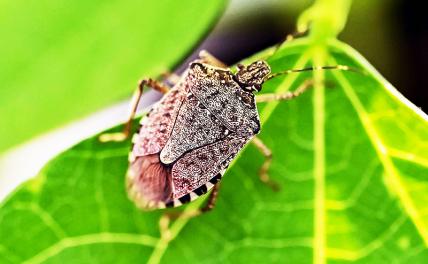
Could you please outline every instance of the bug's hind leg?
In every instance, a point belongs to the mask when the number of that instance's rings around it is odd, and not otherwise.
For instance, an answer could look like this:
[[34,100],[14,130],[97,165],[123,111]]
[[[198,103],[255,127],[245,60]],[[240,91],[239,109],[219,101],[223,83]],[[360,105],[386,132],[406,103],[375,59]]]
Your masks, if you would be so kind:
[[268,172],[272,161],[272,152],[263,142],[260,138],[256,137],[255,136],[251,142],[252,143],[253,143],[258,150],[262,153],[265,158],[264,162],[261,167],[259,171],[259,177],[261,181],[270,187],[274,191],[279,191],[280,187],[279,184],[271,179]]
[[296,31],[290,34],[286,35],[286,36],[282,41],[275,45],[271,54],[270,55],[270,56],[274,55],[277,51],[281,49],[281,48],[284,44],[289,42],[297,38],[304,36],[308,31],[308,29],[304,29],[303,31]]
[[187,213],[183,213],[183,216],[186,217],[194,217],[210,211],[215,208],[219,192],[220,184],[218,181],[213,187],[208,198],[207,202],[204,207],[198,209],[198,210]]
[[133,120],[140,100],[143,93],[144,87],[149,87],[162,93],[168,92],[169,88],[165,85],[155,80],[148,78],[149,79],[144,79],[140,81],[138,86],[134,94],[131,104],[131,112],[122,132],[114,133],[108,133],[100,135],[99,139],[101,142],[116,141],[122,141],[128,138],[130,134]]
[[185,212],[172,212],[166,213],[161,217],[159,221],[159,225],[161,236],[167,239],[171,239],[171,234],[169,229],[169,225],[170,221],[179,218],[192,218],[198,216],[202,214],[211,211],[215,207],[219,192],[220,182],[214,185],[211,191],[207,202],[204,207],[198,209],[193,211]]
[[159,229],[161,237],[162,238],[167,241],[168,241],[172,240],[172,236],[171,232],[169,228],[172,217],[168,214],[167,213],[163,214],[159,220]]
[[201,50],[199,53],[200,60],[208,64],[222,68],[227,68],[228,66],[223,62],[215,57],[211,54],[205,50]]
[[211,193],[205,206],[199,209],[199,214],[205,213],[210,211],[215,207],[219,193],[220,183],[216,183],[212,189]]
[[168,71],[161,74],[162,79],[163,81],[168,83],[172,85],[173,86],[177,84],[180,80],[180,76],[175,73],[171,72]]

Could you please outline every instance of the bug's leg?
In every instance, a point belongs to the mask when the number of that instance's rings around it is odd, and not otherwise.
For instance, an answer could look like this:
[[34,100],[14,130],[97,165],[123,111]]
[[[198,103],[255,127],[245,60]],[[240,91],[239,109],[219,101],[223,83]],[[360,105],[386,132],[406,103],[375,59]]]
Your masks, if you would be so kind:
[[[179,218],[190,218],[198,216],[202,214],[210,211],[215,207],[218,196],[219,191],[220,183],[216,183],[218,184],[215,184],[211,191],[207,202],[205,206],[196,210],[187,212],[173,212],[165,213],[161,219],[162,223],[160,221],[160,226],[163,227],[171,220]],[[168,218],[168,221],[164,219],[162,218]]]
[[277,191],[280,189],[279,184],[271,179],[270,178],[268,173],[272,160],[272,152],[263,142],[260,138],[256,137],[255,136],[251,142],[252,142],[256,147],[263,155],[265,158],[264,162],[261,167],[259,171],[259,177],[261,181],[269,186],[273,191]]
[[172,218],[170,214],[164,213],[159,220],[159,228],[161,237],[167,241],[170,241],[172,237],[171,232],[169,228],[170,223]]
[[180,80],[180,76],[174,73],[169,72],[165,72],[161,74],[162,79],[167,82],[173,85],[176,85]]
[[308,29],[307,28],[301,31],[299,31],[297,30],[292,33],[287,35],[284,41],[284,42],[289,41],[290,41],[297,38],[302,37],[306,34],[308,33]]
[[308,31],[308,29],[306,29],[302,31],[296,31],[292,33],[287,35],[282,41],[275,45],[275,46],[271,54],[270,54],[271,56],[275,54],[284,44],[297,38],[304,36]]
[[286,100],[290,100],[302,94],[307,90],[313,85],[313,80],[307,80],[301,84],[296,90],[290,92],[280,93],[269,93],[258,95],[256,97],[256,102],[259,103],[274,101]]
[[216,183],[212,189],[211,193],[205,206],[204,207],[199,209],[199,214],[205,213],[211,210],[215,207],[219,192],[220,184],[221,183]]
[[219,191],[220,183],[214,185],[211,191],[207,202],[205,206],[197,210],[188,212],[172,212],[166,213],[162,215],[159,221],[159,225],[161,236],[168,240],[172,237],[169,229],[169,225],[172,220],[179,218],[192,218],[198,216],[211,210],[215,207],[218,196]]
[[144,87],[149,87],[162,93],[166,93],[169,89],[167,86],[155,80],[148,78],[150,79],[144,79],[140,81],[138,86],[134,94],[131,105],[131,112],[122,132],[114,133],[108,133],[100,135],[99,139],[101,142],[116,141],[122,141],[129,137],[131,130],[133,120],[140,100],[143,93]]
[[213,187],[208,198],[208,200],[204,207],[198,209],[198,210],[185,213],[181,213],[177,216],[184,217],[194,217],[210,211],[215,207],[219,192],[220,184],[221,183],[216,183]]
[[178,216],[183,217],[187,217],[189,218],[197,216],[210,211],[215,207],[219,192],[220,184],[221,183],[216,183],[213,187],[208,198],[208,200],[204,207],[197,209],[199,210],[189,212],[187,213],[182,213]]
[[223,68],[227,68],[228,67],[225,63],[221,61],[205,50],[201,50],[199,53],[199,56],[202,61],[207,63],[208,64],[219,67]]

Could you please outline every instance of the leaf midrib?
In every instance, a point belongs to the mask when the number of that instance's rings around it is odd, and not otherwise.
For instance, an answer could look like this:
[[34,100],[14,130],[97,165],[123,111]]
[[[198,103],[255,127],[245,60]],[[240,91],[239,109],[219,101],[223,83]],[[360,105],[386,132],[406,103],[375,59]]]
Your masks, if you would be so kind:
[[[315,186],[314,193],[314,206],[315,210],[314,215],[314,243],[313,247],[314,255],[313,264],[322,264],[326,262],[326,233],[325,229],[326,225],[325,196],[325,176],[326,172],[325,157],[325,98],[323,80],[324,82],[324,71],[318,70],[313,72],[314,78],[313,106],[314,128],[314,182]],[[325,46],[314,47],[314,53],[313,61],[315,66],[324,66],[324,56],[326,52]]]

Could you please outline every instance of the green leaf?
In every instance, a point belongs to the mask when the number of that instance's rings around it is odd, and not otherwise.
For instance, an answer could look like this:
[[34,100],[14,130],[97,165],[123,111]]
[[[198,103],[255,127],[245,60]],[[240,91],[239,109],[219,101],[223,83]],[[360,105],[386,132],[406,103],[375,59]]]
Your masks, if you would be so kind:
[[136,81],[144,74],[154,77],[169,69],[186,55],[217,18],[225,5],[225,0],[213,0],[209,1],[189,0],[177,1],[173,0],[115,1],[87,1],[44,0],[40,1],[0,1],[0,34],[2,38],[0,45],[0,84],[0,114],[3,124],[0,129],[0,152],[31,137],[97,110],[129,95],[136,85]]
[[[160,237],[157,224],[163,211],[146,212],[138,211],[126,197],[124,179],[130,142],[101,144],[95,137],[86,140],[60,155],[48,164],[37,177],[21,186],[0,206],[0,263],[77,263],[88,262],[105,263],[116,262],[183,263],[278,263],[286,261],[290,263],[345,263],[355,261],[363,263],[423,263],[428,258],[428,177],[428,126],[425,115],[404,98],[386,81],[353,49],[338,41],[333,41],[327,46],[317,46],[308,38],[290,42],[268,60],[274,72],[312,65],[347,65],[359,69],[362,73],[334,70],[292,74],[267,82],[262,92],[282,92],[295,89],[305,80],[314,79],[315,87],[294,100],[286,102],[272,102],[259,107],[263,124],[261,138],[273,150],[273,161],[269,174],[283,187],[279,193],[258,182],[257,173],[263,160],[262,155],[251,145],[244,150],[223,179],[217,207],[211,212],[192,219],[180,218],[171,224],[172,241]],[[204,199],[198,199],[185,209],[192,210],[202,205]]]

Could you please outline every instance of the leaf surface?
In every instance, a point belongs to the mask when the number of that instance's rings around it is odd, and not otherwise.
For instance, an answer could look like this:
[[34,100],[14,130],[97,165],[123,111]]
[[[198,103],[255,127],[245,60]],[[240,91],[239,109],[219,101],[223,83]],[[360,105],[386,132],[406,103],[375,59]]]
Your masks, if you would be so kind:
[[[263,161],[262,155],[250,144],[225,174],[216,208],[211,212],[193,219],[180,218],[171,224],[172,242],[160,237],[157,223],[163,211],[139,212],[125,196],[124,179],[130,142],[101,144],[96,137],[86,140],[60,155],[48,164],[37,177],[23,185],[0,206],[0,263],[56,263],[94,262],[203,263],[335,263],[423,263],[428,257],[428,126],[425,115],[404,98],[387,82],[353,49],[338,41],[333,41],[325,46],[317,46],[304,38],[288,43],[268,60],[274,72],[314,65],[345,65],[357,68],[360,72],[333,70],[291,74],[272,80],[265,84],[262,92],[282,92],[295,89],[307,79],[315,80],[314,87],[292,101],[260,104],[259,109],[263,123],[260,137],[273,151],[273,161],[270,171],[270,176],[281,184],[281,191],[275,192],[258,181],[257,172]],[[198,199],[185,208],[192,210],[202,205],[204,199]]]

